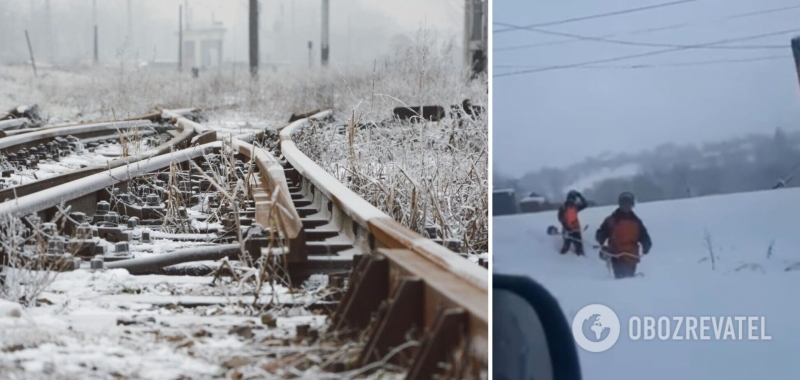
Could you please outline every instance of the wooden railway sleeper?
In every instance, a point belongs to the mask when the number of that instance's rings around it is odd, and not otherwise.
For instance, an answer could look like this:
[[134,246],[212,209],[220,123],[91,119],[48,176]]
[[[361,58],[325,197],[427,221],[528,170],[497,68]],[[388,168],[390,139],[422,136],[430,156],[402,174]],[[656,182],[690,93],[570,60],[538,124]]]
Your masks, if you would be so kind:
[[[390,278],[395,275],[389,267],[390,261],[379,252],[359,256],[358,263],[351,272],[348,285],[335,312],[331,315],[331,324],[335,331],[345,332],[345,337],[355,338],[354,332],[368,330],[363,350],[354,364],[361,367],[383,359],[391,353],[387,361],[393,364],[410,367],[406,379],[429,379],[435,374],[445,371],[451,376],[457,373],[456,378],[461,378],[469,366],[467,355],[461,355],[465,349],[469,320],[468,312],[459,307],[450,307],[439,304],[433,320],[426,329],[424,323],[426,305],[430,306],[430,300],[426,300],[425,284],[423,279],[415,276],[401,278],[390,295]],[[409,339],[419,341],[397,352],[391,352],[406,343]]]

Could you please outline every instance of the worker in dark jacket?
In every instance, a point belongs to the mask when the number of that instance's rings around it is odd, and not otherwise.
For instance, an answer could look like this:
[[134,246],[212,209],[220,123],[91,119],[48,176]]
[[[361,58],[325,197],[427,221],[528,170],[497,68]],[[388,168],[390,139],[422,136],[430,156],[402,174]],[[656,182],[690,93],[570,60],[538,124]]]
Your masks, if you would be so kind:
[[[640,259],[640,243],[643,254],[647,254],[651,249],[652,243],[648,232],[643,223],[633,211],[635,200],[634,195],[628,191],[620,194],[618,201],[620,207],[606,219],[596,233],[596,240],[601,246],[601,257],[610,260],[614,275],[617,279],[635,276],[637,265]],[[608,246],[604,245],[608,240]]]
[[569,250],[571,245],[575,245],[575,251],[577,255],[584,255],[584,253],[580,223],[578,217],[578,213],[587,207],[587,203],[584,197],[578,191],[572,190],[568,194],[565,203],[561,205],[558,211],[558,218],[562,226],[564,242],[560,254],[566,254]]

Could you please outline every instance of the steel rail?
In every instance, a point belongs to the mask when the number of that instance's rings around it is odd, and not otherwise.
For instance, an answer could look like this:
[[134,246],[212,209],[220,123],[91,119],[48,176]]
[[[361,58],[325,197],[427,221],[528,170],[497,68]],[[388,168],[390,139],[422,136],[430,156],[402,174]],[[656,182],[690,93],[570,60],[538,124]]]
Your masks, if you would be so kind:
[[30,123],[30,119],[26,118],[15,118],[17,119],[0,120],[0,130],[4,134],[8,135],[12,130],[15,130],[29,123]]
[[[63,137],[71,135],[81,139],[90,139],[115,134],[120,130],[129,130],[147,125],[149,122],[142,120],[137,120],[133,121],[94,123],[53,128],[22,134],[7,136],[0,139],[0,151],[7,151],[12,148],[17,150],[27,148],[51,141],[56,137]],[[151,131],[143,131],[143,133],[155,133]]]
[[[116,123],[130,121],[148,120],[154,122],[162,121],[184,117],[191,113],[199,110],[195,108],[186,108],[173,110],[167,109],[156,111],[134,117],[117,120],[111,120],[95,123]],[[54,125],[47,125],[36,128],[18,129],[6,131],[6,135],[11,136],[13,135],[24,134],[57,128],[68,127],[90,124],[91,123],[70,123],[72,124]],[[19,119],[11,119],[14,120],[21,120]]]
[[[398,223],[391,217],[359,196],[339,181],[299,150],[292,139],[292,135],[308,124],[308,119],[301,119],[289,125],[280,132],[282,154],[295,170],[319,192],[331,201],[355,222],[376,236],[378,247],[409,249],[452,272],[457,274],[462,278],[483,291],[488,291],[488,274],[486,270],[460,257],[444,247]],[[330,116],[332,111],[325,111],[310,117],[317,119]]]
[[42,211],[64,203],[68,203],[84,196],[92,194],[111,186],[134,179],[144,174],[168,168],[171,162],[182,162],[201,157],[210,149],[222,147],[220,142],[214,142],[207,144],[192,147],[166,154],[155,156],[94,174],[76,180],[50,187],[45,193],[41,191],[4,202],[0,204],[0,214],[10,214],[25,215]]
[[[61,174],[40,180],[0,190],[0,202],[6,200],[28,195],[47,189],[57,184],[70,182],[94,174],[156,156],[168,153],[174,149],[180,149],[188,146],[192,138],[199,134],[194,124],[181,123],[186,119],[180,118],[174,121],[179,127],[178,133],[168,141],[152,149],[140,153],[136,155],[112,160],[104,165],[96,165]],[[145,122],[141,120],[116,123],[100,123],[84,124],[62,127],[20,135],[0,138],[0,147],[14,147],[17,151],[25,146],[36,145],[35,142],[49,140],[54,132],[59,136],[71,135],[78,136],[90,134],[95,138],[116,136],[119,129],[132,128]],[[175,117],[181,115],[177,113],[169,117]],[[107,134],[97,134],[99,130]],[[204,127],[199,131],[206,131]]]
[[451,360],[451,354],[466,339],[466,354],[477,367],[484,369],[488,362],[488,271],[427,238],[405,227],[349,189],[298,149],[292,136],[308,125],[310,120],[330,117],[332,111],[324,111],[307,118],[295,121],[280,131],[280,148],[283,156],[288,162],[287,173],[293,174],[302,194],[306,197],[345,234],[364,245],[361,255],[354,257],[357,263],[350,275],[350,283],[332,320],[335,329],[369,329],[368,343],[359,357],[359,364],[363,365],[378,360],[405,341],[405,333],[414,326],[423,329],[422,344],[414,353],[407,378],[426,378],[439,371],[438,362]]
[[188,262],[207,261],[215,261],[227,257],[238,257],[240,253],[240,243],[233,244],[222,244],[184,249],[177,250],[169,253],[147,257],[130,259],[107,263],[105,267],[111,269],[125,269],[131,274],[147,274],[154,273],[163,268],[169,266]]

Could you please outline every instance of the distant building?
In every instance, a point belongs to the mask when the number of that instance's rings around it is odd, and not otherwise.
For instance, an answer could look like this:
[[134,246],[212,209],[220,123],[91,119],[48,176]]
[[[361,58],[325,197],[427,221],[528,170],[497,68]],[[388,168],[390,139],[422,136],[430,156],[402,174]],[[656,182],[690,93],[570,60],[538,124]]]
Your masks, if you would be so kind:
[[515,191],[512,189],[501,189],[499,190],[494,190],[492,196],[493,216],[515,214],[518,212],[516,202]]
[[223,41],[226,30],[220,22],[214,22],[212,26],[201,28],[189,28],[188,25],[183,35],[183,65],[184,69],[199,68],[204,69],[216,67],[220,66],[223,61]]
[[520,201],[519,208],[521,213],[529,213],[542,211],[552,209],[551,205],[547,201],[545,197],[535,192],[531,192],[528,196],[524,198]]

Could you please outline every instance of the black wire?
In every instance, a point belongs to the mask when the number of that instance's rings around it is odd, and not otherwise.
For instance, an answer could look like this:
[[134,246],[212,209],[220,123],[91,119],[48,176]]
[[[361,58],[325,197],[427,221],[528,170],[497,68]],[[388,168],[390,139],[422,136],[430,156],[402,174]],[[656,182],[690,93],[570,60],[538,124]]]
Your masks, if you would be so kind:
[[[584,16],[567,19],[562,20],[528,25],[527,27],[538,27],[558,25],[568,23],[593,19],[614,16],[659,8],[698,1],[700,0],[680,0],[671,2],[658,4],[636,8],[634,8],[606,13],[587,16]],[[514,30],[513,28],[508,28],[504,29],[496,30],[492,33],[502,33]]]
[[[494,78],[546,71],[579,67],[590,65],[605,63],[656,55],[664,54],[688,49],[684,47],[677,47],[641,53],[595,60],[577,63],[543,67],[498,74],[493,75]],[[702,46],[707,46],[755,39],[796,32],[800,31],[800,28],[786,30],[743,37],[722,40],[696,45],[690,45],[694,48]]]
[[[595,38],[602,38],[615,37],[623,35],[629,35],[649,33],[653,32],[678,29],[699,24],[696,22],[686,22],[684,23],[669,25],[661,27],[638,29],[620,33],[603,35]],[[568,39],[555,40],[531,44],[516,45],[494,48],[492,52],[512,51],[543,46],[547,46],[567,44],[581,41],[574,38]],[[785,7],[735,14],[723,18],[709,20],[718,22],[733,19],[744,18],[787,10],[800,9],[800,5],[794,5]],[[500,24],[498,21],[494,23]]]
[[751,16],[777,12],[787,10],[795,9],[800,8],[800,5],[794,5],[792,6],[788,6],[779,8],[775,8],[767,10],[757,11],[741,14],[733,15],[727,18],[731,19],[742,18]]
[[695,48],[700,49],[725,49],[730,50],[753,49],[786,49],[786,45],[754,45],[732,46],[701,46],[672,44],[639,42],[631,41],[619,40],[568,33],[552,31],[528,27],[521,27],[509,24],[501,23],[497,22],[498,25],[508,26],[513,28],[545,34],[572,38],[580,40],[600,42],[624,45],[633,46],[658,47],[678,47],[691,49]]
[[[740,63],[792,58],[792,55],[774,55],[770,56],[756,57],[751,58],[735,59],[724,59],[697,61],[693,61],[677,62],[661,64],[618,65],[598,65],[594,66],[590,65],[582,66],[579,68],[592,69],[636,69],[659,68],[679,67],[698,66],[732,63]],[[504,65],[494,65],[495,68],[526,68],[537,67],[530,65]]]

